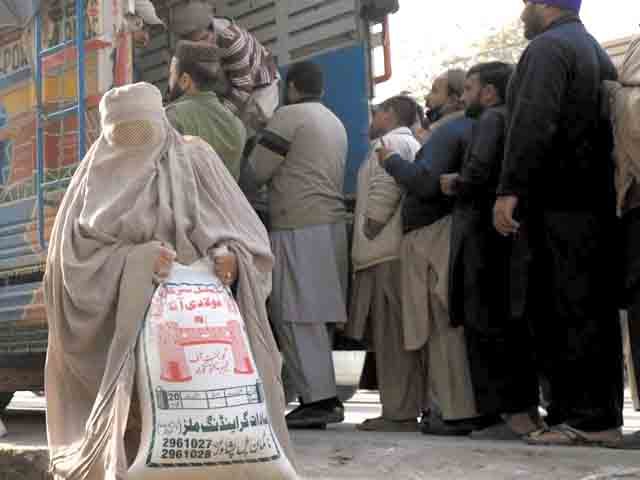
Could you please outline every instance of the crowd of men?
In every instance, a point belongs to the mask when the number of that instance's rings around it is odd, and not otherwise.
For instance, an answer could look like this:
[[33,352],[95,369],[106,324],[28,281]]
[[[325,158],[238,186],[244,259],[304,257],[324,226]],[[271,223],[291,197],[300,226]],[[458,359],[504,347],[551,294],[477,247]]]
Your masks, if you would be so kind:
[[[522,17],[529,45],[516,66],[500,62],[480,63],[468,71],[448,70],[438,77],[426,99],[427,115],[411,97],[398,94],[372,109],[370,152],[359,169],[351,253],[343,188],[348,142],[343,123],[323,104],[323,71],[307,60],[290,66],[285,77],[283,106],[276,109],[279,78],[271,54],[232,21],[209,16],[206,5],[193,2],[180,11],[173,27],[182,39],[171,64],[167,112],[170,123],[183,134],[200,136],[214,148],[268,226],[275,262],[269,319],[284,360],[283,381],[287,400],[301,402],[286,418],[289,428],[317,428],[344,420],[344,407],[338,398],[331,351],[335,330],[365,343],[374,354],[383,414],[357,426],[364,431],[421,431],[426,434],[521,439],[531,444],[630,446],[621,434],[624,379],[619,308],[630,306],[630,325],[638,323],[637,251],[632,242],[637,235],[639,186],[630,167],[622,198],[615,177],[613,129],[603,106],[608,103],[603,83],[617,80],[616,68],[579,19],[580,0],[526,0]],[[640,339],[631,335],[636,354]],[[547,414],[540,416],[541,399]]]

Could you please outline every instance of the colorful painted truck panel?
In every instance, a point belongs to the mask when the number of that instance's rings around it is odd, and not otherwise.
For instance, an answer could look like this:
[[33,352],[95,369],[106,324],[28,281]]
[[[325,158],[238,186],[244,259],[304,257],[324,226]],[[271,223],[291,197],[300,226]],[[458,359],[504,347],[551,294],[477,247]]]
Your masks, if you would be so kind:
[[[29,49],[29,39],[19,30],[0,32],[0,390],[14,390],[13,383],[24,381],[38,383],[37,376],[27,379],[7,373],[11,368],[21,364],[22,360],[46,351],[46,319],[40,286],[45,256],[39,241],[37,215],[35,174],[36,162],[36,91],[32,66],[34,54]],[[123,83],[132,81],[132,54],[131,39],[121,30],[123,11],[119,0],[85,0],[86,101],[87,145],[97,138],[99,131],[97,106],[102,95],[118,81]],[[78,163],[78,119],[75,114],[48,121],[44,127],[44,181],[70,179]],[[75,102],[77,83],[76,56],[73,47],[68,47],[43,60],[43,109],[45,113],[62,108]],[[67,14],[47,21],[42,49],[52,47],[75,35],[73,9],[68,8],[74,3],[67,0]],[[49,235],[65,183],[57,188],[48,190],[45,196],[45,237]]]

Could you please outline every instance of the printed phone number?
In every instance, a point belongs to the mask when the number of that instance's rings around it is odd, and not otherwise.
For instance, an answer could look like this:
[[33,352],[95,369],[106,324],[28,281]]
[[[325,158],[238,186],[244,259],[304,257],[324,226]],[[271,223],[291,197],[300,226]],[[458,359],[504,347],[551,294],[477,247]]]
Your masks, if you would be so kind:
[[160,457],[163,460],[186,459],[211,459],[213,455],[211,450],[186,450],[166,449],[162,449]]
[[213,441],[211,440],[185,439],[177,438],[164,438],[160,457],[165,460],[182,459],[211,459],[213,455],[212,451]]

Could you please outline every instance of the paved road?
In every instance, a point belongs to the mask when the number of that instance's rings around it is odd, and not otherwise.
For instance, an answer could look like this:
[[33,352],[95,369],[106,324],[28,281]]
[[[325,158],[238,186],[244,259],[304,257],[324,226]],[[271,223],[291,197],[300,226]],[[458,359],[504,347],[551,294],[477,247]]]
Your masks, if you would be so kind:
[[[317,480],[358,479],[371,480],[460,480],[464,479],[485,480],[607,480],[611,479],[640,480],[640,455],[636,450],[627,452],[588,448],[532,448],[517,442],[492,442],[455,438],[426,437],[420,434],[367,434],[355,431],[354,425],[366,418],[380,415],[380,407],[377,394],[361,391],[347,406],[345,423],[322,431],[297,431],[292,434],[297,456],[299,470],[304,479]],[[44,426],[44,399],[31,393],[20,392],[12,403],[5,419],[11,434],[0,442],[0,450],[8,448],[41,448],[45,445]],[[628,397],[625,418],[627,431],[640,430],[640,413],[633,412]]]

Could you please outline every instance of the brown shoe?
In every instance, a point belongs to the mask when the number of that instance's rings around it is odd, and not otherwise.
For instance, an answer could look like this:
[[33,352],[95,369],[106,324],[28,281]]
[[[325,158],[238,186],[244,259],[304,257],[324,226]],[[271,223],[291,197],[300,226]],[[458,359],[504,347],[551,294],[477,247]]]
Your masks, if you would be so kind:
[[381,417],[368,419],[361,423],[355,426],[358,431],[379,432],[418,432],[418,425],[417,420],[401,420],[399,421],[387,419]]

